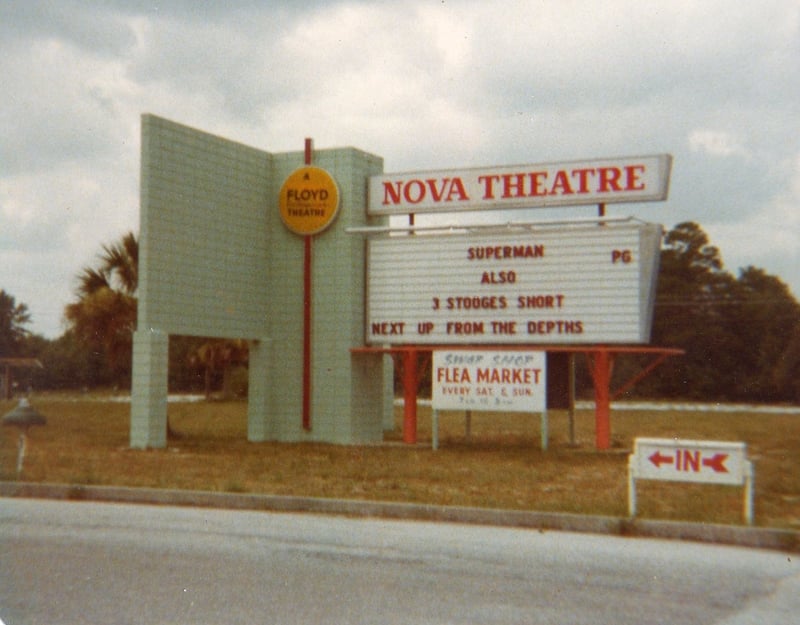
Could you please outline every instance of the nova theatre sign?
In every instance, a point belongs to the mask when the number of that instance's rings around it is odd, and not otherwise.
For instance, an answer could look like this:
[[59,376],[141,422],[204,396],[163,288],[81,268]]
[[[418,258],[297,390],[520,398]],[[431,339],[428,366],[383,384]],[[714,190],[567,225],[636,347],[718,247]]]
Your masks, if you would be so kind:
[[[551,344],[649,343],[662,227],[630,219],[619,221],[492,225],[482,224],[398,235],[390,230],[368,238],[367,305],[366,343],[370,344]],[[368,211],[371,215],[390,215],[655,201],[667,199],[672,158],[666,154],[528,165],[378,175],[370,177]]]
[[432,212],[587,205],[594,204],[666,200],[672,158],[668,155],[648,156],[541,164],[379,175],[370,177],[368,212],[372,215]]

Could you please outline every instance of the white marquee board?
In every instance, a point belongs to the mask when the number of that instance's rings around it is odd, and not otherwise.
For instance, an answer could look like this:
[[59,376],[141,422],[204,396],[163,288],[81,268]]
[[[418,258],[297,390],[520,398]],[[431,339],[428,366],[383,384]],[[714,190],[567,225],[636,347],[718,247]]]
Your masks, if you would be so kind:
[[435,235],[383,236],[368,240],[367,305],[366,343],[371,344],[554,344],[645,343],[649,341],[662,227],[654,224],[627,222],[540,229]]

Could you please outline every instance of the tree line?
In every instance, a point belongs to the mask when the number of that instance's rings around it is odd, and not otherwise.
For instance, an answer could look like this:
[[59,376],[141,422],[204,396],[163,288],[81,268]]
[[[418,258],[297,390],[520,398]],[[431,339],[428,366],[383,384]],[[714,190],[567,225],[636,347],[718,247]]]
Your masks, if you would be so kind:
[[[629,391],[629,395],[652,398],[758,402],[800,402],[800,305],[784,282],[751,265],[740,270],[736,277],[724,268],[721,254],[698,223],[682,222],[663,235],[651,344],[663,347],[676,347],[685,350],[685,356],[672,357]],[[16,373],[23,386],[37,389],[130,388],[132,335],[136,325],[136,294],[138,286],[138,240],[130,231],[115,243],[103,246],[96,266],[83,268],[78,275],[74,300],[65,307],[66,332],[53,341],[29,332],[30,310],[11,295],[0,289],[0,356],[38,357],[44,368]],[[169,386],[171,391],[220,391],[224,394],[246,394],[247,342],[203,337],[170,337],[169,364]],[[615,367],[615,380],[627,380],[645,365],[644,357],[620,356]],[[578,369],[579,395],[590,395],[591,383],[586,370]]]
[[683,222],[666,233],[662,246],[652,336],[653,345],[684,348],[686,355],[671,358],[652,375],[641,382],[634,390],[640,396],[754,402],[800,402],[800,305],[784,282],[761,269],[751,266],[740,269],[737,277],[725,270],[719,249],[711,244],[705,232],[695,222]]

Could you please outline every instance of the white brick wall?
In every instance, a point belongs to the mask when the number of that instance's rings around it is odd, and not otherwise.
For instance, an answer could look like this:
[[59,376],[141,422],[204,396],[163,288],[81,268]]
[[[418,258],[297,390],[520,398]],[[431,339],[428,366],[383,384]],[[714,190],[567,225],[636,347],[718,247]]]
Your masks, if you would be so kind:
[[172,334],[250,338],[263,337],[266,333],[268,231],[264,224],[271,188],[269,173],[269,154],[151,116],[144,116],[143,123],[141,254],[139,328],[155,327]]
[[352,148],[315,151],[314,165],[327,169],[338,182],[342,202],[336,222],[313,240],[312,379],[312,431],[302,429],[302,376],[304,240],[284,227],[278,209],[278,193],[285,178],[303,163],[303,151],[274,155],[146,114],[142,120],[142,156],[139,315],[135,352],[131,436],[132,446],[164,446],[161,433],[166,431],[166,374],[153,359],[162,358],[162,345],[151,335],[177,334],[258,340],[251,352],[247,438],[251,440],[311,440],[341,443],[381,441],[386,408],[384,362],[381,356],[350,356],[350,348],[364,344],[364,242],[360,236],[346,234],[345,227],[367,225],[366,203],[367,176],[382,172],[382,159]]

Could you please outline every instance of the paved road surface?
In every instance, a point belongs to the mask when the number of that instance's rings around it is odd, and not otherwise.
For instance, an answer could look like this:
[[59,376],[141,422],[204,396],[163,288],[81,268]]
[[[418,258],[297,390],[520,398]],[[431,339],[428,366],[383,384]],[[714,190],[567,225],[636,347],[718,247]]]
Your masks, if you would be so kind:
[[62,624],[289,624],[338,623],[375,625],[429,623],[596,625],[781,624],[800,622],[800,566],[795,555],[688,543],[417,522],[371,520],[321,516],[0,498],[0,619],[5,625]]

